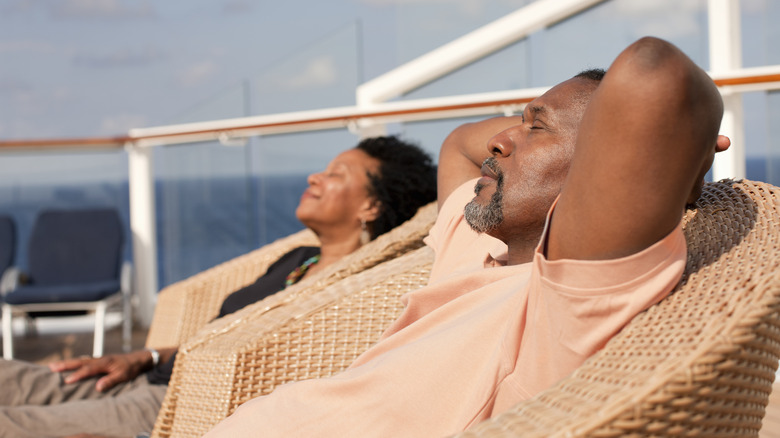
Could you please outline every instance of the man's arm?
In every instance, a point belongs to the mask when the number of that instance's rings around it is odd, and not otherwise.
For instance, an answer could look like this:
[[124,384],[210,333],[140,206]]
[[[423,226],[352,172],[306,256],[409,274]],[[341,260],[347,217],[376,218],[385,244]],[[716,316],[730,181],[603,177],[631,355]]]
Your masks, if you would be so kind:
[[468,180],[479,177],[482,162],[490,156],[486,145],[491,138],[503,130],[521,123],[523,117],[517,116],[493,118],[478,122],[465,124],[458,127],[444,140],[440,151],[438,167],[438,202],[439,208],[454,190]]
[[636,253],[660,240],[678,225],[687,202],[696,199],[703,176],[710,166],[715,152],[728,148],[728,140],[717,135],[723,111],[722,100],[712,80],[686,56],[671,44],[654,38],[643,38],[630,46],[618,56],[592,97],[580,126],[572,164],[551,224],[547,253],[548,259],[610,259]]

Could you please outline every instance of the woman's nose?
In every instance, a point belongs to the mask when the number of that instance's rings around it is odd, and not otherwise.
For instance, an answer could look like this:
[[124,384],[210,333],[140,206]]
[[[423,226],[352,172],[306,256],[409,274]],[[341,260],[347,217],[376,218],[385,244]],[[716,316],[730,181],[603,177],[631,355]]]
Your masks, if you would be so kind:
[[307,178],[307,183],[310,185],[314,185],[318,183],[321,176],[321,172],[319,173],[314,173],[310,174]]

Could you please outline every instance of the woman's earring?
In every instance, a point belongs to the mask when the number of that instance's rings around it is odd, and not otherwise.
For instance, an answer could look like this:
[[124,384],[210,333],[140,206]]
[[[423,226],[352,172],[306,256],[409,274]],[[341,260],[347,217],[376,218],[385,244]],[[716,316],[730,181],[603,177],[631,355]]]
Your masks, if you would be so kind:
[[365,219],[361,219],[361,228],[362,230],[360,236],[360,241],[361,245],[364,245],[370,242],[371,238],[370,233],[368,232],[366,223]]

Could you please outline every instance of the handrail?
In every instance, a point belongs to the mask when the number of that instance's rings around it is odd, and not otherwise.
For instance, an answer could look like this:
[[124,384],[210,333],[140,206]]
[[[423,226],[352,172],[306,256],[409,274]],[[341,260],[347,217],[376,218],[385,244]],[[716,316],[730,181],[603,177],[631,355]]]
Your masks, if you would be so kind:
[[[100,137],[0,140],[0,150],[23,149],[61,149],[122,148],[129,144],[148,146],[218,140],[225,137],[236,138],[257,135],[270,135],[296,131],[331,129],[349,127],[362,118],[383,121],[408,121],[476,115],[497,114],[515,111],[544,92],[547,87],[519,90],[392,102],[373,105],[369,110],[356,106],[255,116],[203,122],[134,129],[126,136]],[[728,87],[740,91],[780,89],[780,65],[742,69],[713,76],[714,83],[720,87]]]
[[114,137],[100,137],[66,138],[36,139],[4,140],[0,140],[0,149],[25,149],[29,148],[33,149],[64,148],[121,148],[128,142],[133,140],[130,136],[116,136]]

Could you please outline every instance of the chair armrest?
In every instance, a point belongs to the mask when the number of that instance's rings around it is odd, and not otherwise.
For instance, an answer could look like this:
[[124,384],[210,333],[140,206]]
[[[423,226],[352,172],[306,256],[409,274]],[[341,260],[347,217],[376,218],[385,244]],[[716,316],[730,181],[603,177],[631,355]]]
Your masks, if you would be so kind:
[[[146,343],[147,347],[163,347],[178,346],[193,335],[202,327],[216,317],[226,296],[255,281],[274,262],[282,255],[296,247],[319,245],[316,237],[309,229],[299,232],[162,289],[158,296],[157,307]],[[423,246],[422,241],[435,221],[437,213],[436,202],[420,207],[413,218],[384,234],[310,278],[306,278],[299,285],[310,285],[323,280],[322,287]],[[295,290],[306,290],[307,287]]]
[[427,284],[434,253],[427,246],[326,286],[320,284],[297,284],[279,293],[208,325],[200,334],[180,348],[171,381],[153,433],[155,437],[179,437],[200,436],[231,413],[242,403],[256,396],[270,393],[278,385],[302,379],[329,376],[344,369],[360,354],[376,342],[385,329],[402,311],[400,296]]
[[193,335],[201,328],[216,317],[226,296],[252,283],[265,272],[268,267],[284,254],[297,247],[304,246],[318,246],[319,242],[314,234],[309,230],[302,230],[244,255],[235,258],[193,276],[170,285],[159,292],[155,311],[146,342],[147,347],[158,348],[178,346]]
[[134,291],[132,285],[133,271],[133,267],[132,263],[128,261],[124,261],[122,264],[120,274],[120,289],[125,296],[131,296]]
[[7,268],[0,279],[0,296],[4,296],[13,291],[17,288],[21,277],[23,275],[21,270],[17,266],[12,266]]

